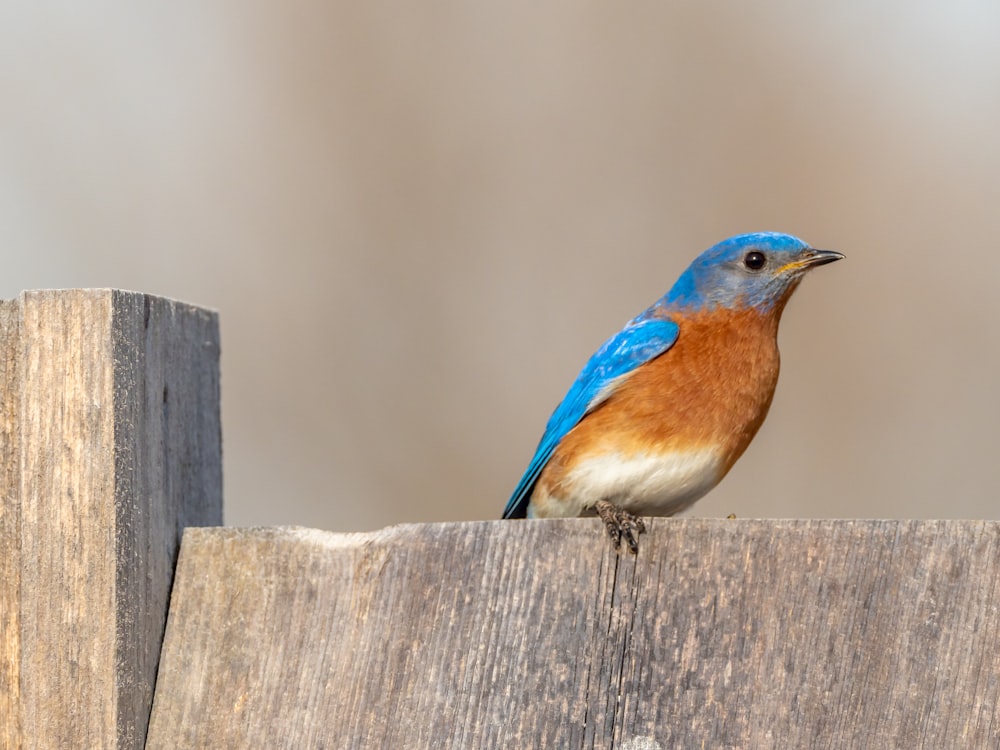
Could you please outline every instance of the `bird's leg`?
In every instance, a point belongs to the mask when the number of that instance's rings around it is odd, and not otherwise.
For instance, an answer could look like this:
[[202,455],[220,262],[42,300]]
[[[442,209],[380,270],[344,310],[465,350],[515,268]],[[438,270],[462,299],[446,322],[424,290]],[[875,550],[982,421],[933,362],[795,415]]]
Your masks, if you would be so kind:
[[630,550],[634,554],[638,553],[638,536],[646,530],[645,525],[641,518],[636,516],[606,500],[599,500],[595,505],[596,512],[604,522],[609,535],[616,549],[620,547],[620,542],[624,539]]

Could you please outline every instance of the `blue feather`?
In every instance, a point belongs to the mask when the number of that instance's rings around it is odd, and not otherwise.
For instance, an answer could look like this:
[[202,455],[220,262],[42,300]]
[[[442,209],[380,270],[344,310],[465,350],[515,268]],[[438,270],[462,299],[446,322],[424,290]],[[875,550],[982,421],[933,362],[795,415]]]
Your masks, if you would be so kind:
[[531,494],[542,471],[562,438],[587,414],[609,398],[636,368],[666,352],[677,341],[679,326],[671,320],[655,317],[658,308],[654,306],[633,320],[621,331],[608,340],[589,360],[563,400],[551,416],[531,462],[505,507],[503,518],[525,518]]

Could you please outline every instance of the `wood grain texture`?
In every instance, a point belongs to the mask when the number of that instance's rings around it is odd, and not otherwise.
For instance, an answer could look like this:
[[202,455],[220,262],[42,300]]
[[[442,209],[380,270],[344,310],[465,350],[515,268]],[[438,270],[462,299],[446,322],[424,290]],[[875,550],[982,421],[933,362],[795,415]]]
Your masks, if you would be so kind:
[[491,522],[393,527],[373,534],[336,534],[300,529],[188,529],[182,545],[149,733],[149,748],[662,748],[995,747],[1000,741],[1000,596],[1000,523],[977,521],[744,521],[650,518],[638,557],[614,555],[596,519]]
[[221,444],[219,414],[218,327],[215,314],[164,299],[113,290],[26,292],[16,300],[0,303],[3,405],[3,500],[0,509],[0,605],[0,712],[0,746],[15,748],[134,748],[144,743],[176,553],[183,526],[221,524]]

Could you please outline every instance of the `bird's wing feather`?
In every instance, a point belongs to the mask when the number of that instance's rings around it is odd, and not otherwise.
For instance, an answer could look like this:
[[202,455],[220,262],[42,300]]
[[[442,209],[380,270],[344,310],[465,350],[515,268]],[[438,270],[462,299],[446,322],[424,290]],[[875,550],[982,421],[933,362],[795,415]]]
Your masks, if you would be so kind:
[[609,398],[637,367],[667,352],[677,339],[680,327],[674,322],[668,319],[639,317],[610,339],[591,357],[562,401],[551,416],[531,462],[505,507],[503,518],[525,517],[530,496],[539,476],[562,438],[587,414]]

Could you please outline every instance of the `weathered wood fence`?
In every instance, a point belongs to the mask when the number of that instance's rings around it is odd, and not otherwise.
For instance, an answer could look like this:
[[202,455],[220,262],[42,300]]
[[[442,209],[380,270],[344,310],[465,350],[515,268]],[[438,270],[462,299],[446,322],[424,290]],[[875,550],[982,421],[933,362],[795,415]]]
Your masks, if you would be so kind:
[[205,311],[134,293],[73,291],[30,293],[0,306],[4,405],[2,445],[4,496],[0,516],[0,740],[4,748],[202,748],[831,748],[986,748],[1000,745],[1000,523],[991,521],[775,521],[652,519],[637,557],[613,554],[597,520],[494,522],[400,526],[369,534],[337,534],[304,529],[187,528],[173,575],[181,528],[221,523],[221,502],[217,320]]
[[147,727],[176,556],[183,527],[221,524],[221,446],[218,367],[219,341],[216,315],[192,307],[140,294],[103,290],[23,293],[18,299],[0,303],[0,390],[4,415],[0,427],[2,502],[0,506],[0,748],[67,748],[142,747]]

